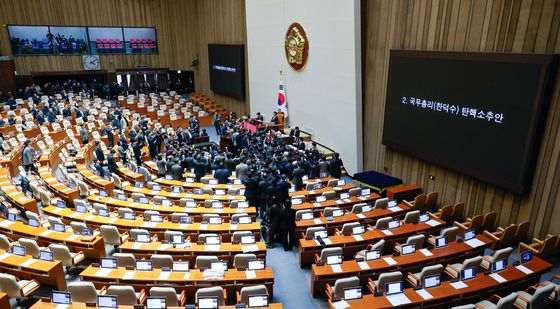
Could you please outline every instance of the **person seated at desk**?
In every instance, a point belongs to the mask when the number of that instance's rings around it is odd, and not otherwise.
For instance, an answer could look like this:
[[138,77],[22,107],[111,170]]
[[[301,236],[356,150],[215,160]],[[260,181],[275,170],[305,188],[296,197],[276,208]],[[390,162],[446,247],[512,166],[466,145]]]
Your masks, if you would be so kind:
[[256,115],[256,119],[262,122],[264,121],[264,116],[259,112],[257,112]]

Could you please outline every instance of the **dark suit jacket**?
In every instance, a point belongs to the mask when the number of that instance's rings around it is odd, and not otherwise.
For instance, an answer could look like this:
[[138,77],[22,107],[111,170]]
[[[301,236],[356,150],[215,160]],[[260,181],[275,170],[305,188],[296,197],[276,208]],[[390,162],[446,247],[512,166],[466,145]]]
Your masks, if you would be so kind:
[[105,156],[100,146],[96,146],[94,152],[95,150],[96,158],[101,162],[103,162],[105,160]]
[[295,220],[295,210],[291,209],[292,208],[288,209],[284,208],[281,212],[281,219],[280,228],[284,230],[290,230],[295,229],[296,225]]
[[109,154],[107,157],[107,162],[109,171],[112,173],[117,173],[118,168],[115,160],[113,156],[114,155]]

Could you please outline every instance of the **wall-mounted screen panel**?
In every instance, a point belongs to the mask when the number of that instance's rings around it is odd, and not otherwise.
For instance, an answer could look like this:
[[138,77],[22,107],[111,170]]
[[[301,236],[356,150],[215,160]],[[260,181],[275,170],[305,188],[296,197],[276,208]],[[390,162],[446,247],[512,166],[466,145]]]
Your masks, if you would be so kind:
[[90,48],[92,54],[121,54],[125,53],[123,33],[122,28],[112,27],[88,27],[89,38]]
[[521,194],[529,187],[535,158],[540,142],[539,130],[545,120],[542,114],[552,81],[551,68],[556,59],[554,55],[476,53],[391,50],[383,135],[383,144],[394,149]]
[[124,32],[124,36],[126,52],[128,54],[149,54],[157,52],[157,37],[155,28],[123,28]]
[[209,44],[208,47],[209,71],[211,90],[216,93],[244,100],[245,96],[245,68],[244,45]]

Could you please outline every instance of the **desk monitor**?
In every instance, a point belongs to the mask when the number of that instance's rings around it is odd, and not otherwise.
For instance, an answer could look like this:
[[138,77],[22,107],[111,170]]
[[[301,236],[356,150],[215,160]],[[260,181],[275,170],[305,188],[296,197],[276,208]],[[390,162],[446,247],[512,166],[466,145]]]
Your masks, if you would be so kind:
[[165,177],[166,180],[173,180],[173,176],[168,174],[166,174]]
[[409,244],[405,245],[402,245],[401,248],[401,254],[403,255],[412,254],[416,252],[415,244]]
[[191,177],[185,179],[185,183],[188,183],[186,184],[190,183],[194,183],[195,181],[195,179],[193,178],[189,178]]
[[215,195],[217,195],[221,196],[226,194],[226,191],[223,189],[216,189],[215,191]]
[[209,297],[205,296],[203,297],[199,297],[198,300],[198,309],[217,309],[218,307],[218,297]]
[[213,207],[211,208],[219,209],[223,208],[223,203],[222,203],[218,201],[214,201],[211,206]]
[[444,247],[448,245],[448,241],[447,237],[439,237],[435,239],[435,247],[438,248]]
[[344,186],[346,184],[345,180],[341,179],[337,181],[337,186],[340,187]]
[[209,224],[211,224],[218,225],[222,223],[222,218],[220,217],[209,217]]
[[161,186],[156,184],[157,185],[153,185],[152,188],[153,191],[161,191],[162,189],[162,187]]
[[399,228],[401,224],[400,220],[392,220],[388,222],[388,228],[391,229]]
[[98,308],[118,308],[118,305],[117,296],[105,295],[98,295],[97,298],[97,304]]
[[241,180],[237,179],[234,179],[233,182],[233,184],[238,185],[242,184]]
[[16,219],[16,214],[9,212],[7,216],[8,221],[10,221],[14,222],[18,219]]
[[54,261],[53,260],[53,252],[44,250],[40,250],[39,255],[39,259],[42,260],[50,262]]
[[64,209],[65,207],[66,209],[66,204],[64,200],[57,200],[56,203],[56,207]]
[[209,182],[207,182],[211,185],[218,185],[218,180],[216,179],[209,179]]
[[355,235],[359,235],[365,233],[365,226],[361,225],[360,226],[356,226],[352,228],[352,234]]
[[108,197],[108,193],[107,190],[99,190],[99,196],[104,197]]
[[320,183],[315,183],[313,186],[313,190],[318,190],[322,189],[322,184]]
[[70,292],[56,291],[52,291],[51,298],[51,302],[54,304],[70,305],[71,303],[71,296]]
[[127,199],[128,199],[126,194],[120,193],[117,195],[117,199],[123,201],[127,201]]
[[93,236],[93,228],[85,227],[84,227],[83,226],[81,235],[84,236]]
[[135,184],[135,188],[140,188],[140,189],[144,187],[144,183],[139,181],[136,181]]
[[172,186],[171,188],[171,192],[174,193],[181,193],[183,192],[183,188],[179,186]]
[[373,209],[371,205],[369,204],[362,206],[362,211],[360,212],[365,213],[372,211]]
[[319,177],[321,178],[325,178],[329,176],[330,175],[326,172],[321,172],[323,173],[320,173]]
[[380,259],[381,257],[381,252],[378,250],[367,250],[365,253],[365,260],[367,261]]
[[200,195],[204,194],[203,193],[203,190],[200,188],[194,188],[193,190],[193,194]]
[[289,189],[289,193],[297,192],[296,191],[295,186],[291,186]]
[[423,287],[426,289],[428,288],[440,286],[441,283],[440,279],[440,275],[431,275],[433,276],[428,276],[424,277],[424,283]]
[[303,203],[303,200],[300,198],[292,198],[291,202],[293,206],[294,205],[299,205]]
[[344,210],[340,209],[335,209],[337,210],[333,210],[332,215],[332,217],[340,217],[344,215]]
[[12,254],[20,256],[25,256],[26,252],[26,250],[24,246],[17,245],[13,245],[12,248]]
[[150,271],[153,269],[152,266],[152,261],[150,260],[136,260],[136,270],[143,271]]
[[241,239],[241,244],[255,244],[256,240],[254,235],[248,235],[246,236],[242,236]]
[[179,223],[182,224],[192,224],[193,222],[193,218],[189,216],[181,216],[179,219]]
[[170,243],[173,244],[183,244],[185,242],[185,238],[184,235],[171,235],[170,238]]
[[424,214],[420,214],[419,218],[419,222],[421,223],[424,222],[429,221],[430,217],[429,214],[423,213]]
[[476,277],[477,269],[476,265],[472,267],[466,268],[462,270],[461,271],[461,280],[464,281],[472,279]]
[[249,207],[249,203],[246,201],[240,201],[237,203],[237,207],[240,208],[247,208]]
[[71,189],[75,189],[76,187],[76,183],[72,181],[68,183],[68,187]]
[[324,239],[328,238],[328,231],[326,230],[319,230],[314,233],[314,237],[317,239],[318,238]]
[[386,295],[391,295],[395,294],[402,293],[403,289],[403,282],[401,281],[397,282],[394,282],[388,283],[385,285]]
[[146,309],[163,309],[167,308],[166,301],[166,297],[147,297],[146,300]]
[[196,208],[197,206],[196,202],[193,200],[187,200],[185,204],[187,208]]
[[117,259],[115,258],[101,258],[100,265],[101,269],[102,268],[116,269],[118,265],[117,263]]
[[189,270],[189,262],[187,261],[173,261],[172,271],[183,272],[188,272]]
[[476,233],[474,229],[469,229],[464,232],[464,241],[467,241],[475,238],[476,237]]
[[531,251],[528,251],[521,253],[521,264],[526,263],[532,260],[533,256],[533,252]]
[[305,181],[309,180],[309,179],[308,175],[304,175],[303,177],[302,175],[302,181]]
[[361,192],[361,196],[369,196],[371,193],[371,189],[367,188],[368,189],[362,189]]
[[338,265],[342,264],[343,258],[341,254],[334,254],[336,255],[331,255],[327,256],[326,260],[326,264],[329,265]]
[[82,205],[76,205],[76,212],[79,213],[86,213],[87,211],[86,207]]
[[150,235],[148,234],[137,234],[136,237],[136,242],[143,243],[150,243],[152,240]]
[[156,222],[158,223],[163,222],[163,216],[158,214],[154,214],[150,215],[150,222]]
[[344,199],[348,199],[350,196],[348,192],[345,192],[340,194],[340,198],[341,200]]
[[102,217],[109,217],[109,213],[110,214],[108,209],[104,208],[99,208],[98,215]]
[[305,212],[301,214],[301,220],[312,220],[314,217],[313,213],[311,212]]
[[386,207],[390,208],[398,206],[397,201],[395,200],[389,200],[388,202],[388,206]]
[[495,273],[504,270],[506,267],[507,263],[506,259],[502,259],[500,260],[494,261],[492,267],[492,272]]
[[255,260],[249,260],[248,263],[248,270],[264,270],[265,268],[265,260],[253,259]]
[[346,288],[344,290],[344,300],[348,300],[361,299],[363,295],[362,294],[362,287],[358,287],[360,286],[356,287],[352,287]]
[[125,212],[123,218],[126,220],[135,220],[135,213],[131,212]]
[[173,201],[172,201],[169,199],[163,199],[162,202],[162,206],[164,206],[168,207],[173,206]]
[[150,202],[148,198],[146,197],[140,197],[138,201],[141,204],[149,204]]
[[53,230],[59,232],[65,232],[66,230],[66,228],[64,224],[58,223],[54,223],[53,226]]
[[227,261],[213,261],[215,262],[211,262],[211,270],[220,271],[227,271],[228,269],[228,265]]
[[205,241],[206,245],[219,245],[221,241],[219,236],[206,236]]
[[316,202],[321,203],[326,201],[327,200],[326,196],[320,195],[319,194],[316,198]]
[[257,308],[268,307],[268,296],[265,294],[261,295],[250,295],[248,298],[248,308]]
[[251,224],[252,222],[252,220],[250,216],[248,215],[244,216],[242,216],[238,217],[238,223],[241,224]]
[[39,221],[33,218],[29,218],[28,220],[28,224],[33,227],[39,227],[40,224]]

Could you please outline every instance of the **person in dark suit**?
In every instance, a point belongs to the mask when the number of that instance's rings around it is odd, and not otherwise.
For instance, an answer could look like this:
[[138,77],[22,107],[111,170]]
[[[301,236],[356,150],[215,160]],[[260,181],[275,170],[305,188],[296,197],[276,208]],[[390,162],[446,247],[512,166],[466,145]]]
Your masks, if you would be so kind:
[[277,112],[275,111],[274,110],[273,115],[270,121],[271,122],[275,123],[273,124],[278,124],[279,122],[278,115],[277,117]]
[[100,146],[100,142],[98,141],[96,141],[95,144],[96,145],[94,150],[96,157],[99,162],[101,162],[105,161],[105,156],[101,147]]
[[264,172],[262,176],[261,174],[261,179],[258,185],[259,195],[259,202],[257,206],[257,210],[260,217],[262,218],[267,207],[266,202],[267,204],[267,196],[269,184],[268,180],[266,179],[266,175]]
[[109,148],[113,148],[114,146],[114,135],[111,127],[108,123],[105,128],[102,130],[101,135],[103,136],[107,136],[108,141],[109,145],[108,146]]
[[135,141],[133,145],[133,152],[136,162],[138,166],[142,165],[141,154],[141,147],[137,141]]
[[258,187],[259,183],[255,175],[253,175],[251,171],[247,174],[247,178],[242,182],[245,186],[245,196],[246,198],[249,203],[249,205],[254,206],[258,205],[259,196]]
[[183,180],[183,169],[177,160],[175,160],[173,166],[172,165],[172,170],[173,180]]
[[293,174],[292,181],[295,187],[296,191],[301,190],[303,185],[303,175],[304,177],[306,173],[302,163],[300,161],[298,164],[298,167],[294,169]]
[[118,169],[117,164],[114,157],[115,151],[116,150],[110,150],[110,152],[108,156],[107,157],[107,162],[108,168],[111,173],[117,173]]
[[288,200],[284,202],[284,208],[281,212],[280,219],[280,228],[284,250],[285,251],[292,251],[294,244],[294,235],[296,225],[295,220],[295,211],[291,207],[291,202],[292,201]]
[[331,160],[329,164],[329,171],[331,176],[335,178],[340,178],[341,176],[341,168],[343,167],[343,163],[341,159],[339,157],[339,153],[334,153],[334,159]]
[[205,159],[199,155],[197,155],[197,157],[194,163],[194,172],[196,179],[197,182],[200,182],[201,177],[205,176],[207,163],[206,159]]
[[280,229],[281,217],[282,212],[283,210],[280,204],[275,203],[269,210],[268,212],[269,228],[267,248],[273,248],[274,240],[276,236]]
[[220,161],[219,168],[215,171],[214,176],[218,181],[219,184],[227,184],[228,182],[229,177],[231,176],[231,172],[227,169],[224,166]]

